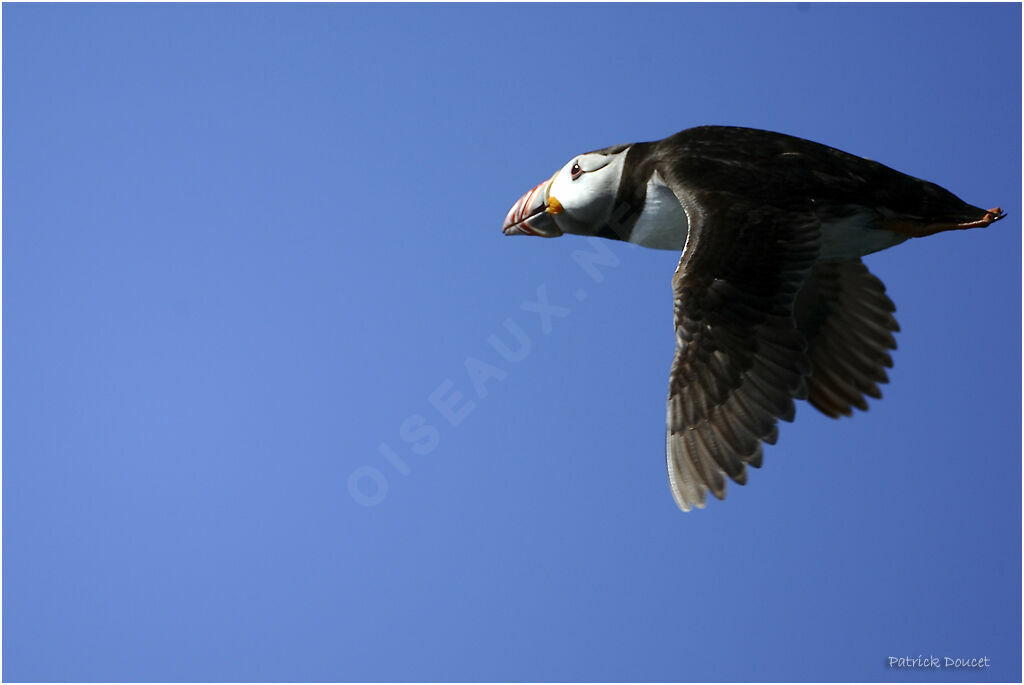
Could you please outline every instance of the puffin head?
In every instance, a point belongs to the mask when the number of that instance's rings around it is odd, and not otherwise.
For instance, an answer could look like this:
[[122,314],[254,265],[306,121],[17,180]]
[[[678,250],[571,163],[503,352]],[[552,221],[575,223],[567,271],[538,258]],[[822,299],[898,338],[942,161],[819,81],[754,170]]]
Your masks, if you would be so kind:
[[591,235],[609,220],[612,214],[626,156],[629,146],[620,145],[573,157],[551,177],[534,187],[517,201],[507,213],[502,230],[505,235],[532,235],[544,237],[556,237],[566,233]]

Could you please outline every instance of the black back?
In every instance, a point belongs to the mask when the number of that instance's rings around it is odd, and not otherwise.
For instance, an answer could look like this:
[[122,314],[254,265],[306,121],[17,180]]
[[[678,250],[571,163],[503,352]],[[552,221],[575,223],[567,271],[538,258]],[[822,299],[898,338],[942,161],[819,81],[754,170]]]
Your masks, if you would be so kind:
[[943,222],[956,223],[978,219],[985,211],[964,202],[940,186],[902,173],[881,164],[811,141],[779,133],[741,127],[704,126],[685,130],[658,142],[635,146],[638,157],[631,173],[651,175],[651,166],[665,165],[675,179],[681,179],[694,190],[724,191],[740,195],[755,203],[787,210],[805,210],[812,207],[823,217],[831,212],[846,213],[851,206],[883,208],[895,214]]

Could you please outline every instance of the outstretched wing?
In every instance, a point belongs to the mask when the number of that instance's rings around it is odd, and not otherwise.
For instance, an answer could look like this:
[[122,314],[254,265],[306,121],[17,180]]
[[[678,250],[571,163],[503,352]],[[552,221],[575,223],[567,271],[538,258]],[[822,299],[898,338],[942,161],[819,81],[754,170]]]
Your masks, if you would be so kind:
[[885,369],[892,366],[890,351],[897,347],[893,333],[900,329],[893,315],[895,307],[885,292],[883,283],[868,271],[860,259],[823,261],[816,264],[795,303],[795,316],[798,327],[807,340],[811,371],[808,387],[808,400],[818,410],[833,418],[851,414],[854,407],[863,410],[868,408],[865,397],[881,398],[881,393],[877,384],[889,381]]
[[742,485],[746,479],[746,465],[761,466],[761,442],[775,443],[778,419],[793,420],[793,399],[807,396],[806,379],[811,369],[804,337],[794,323],[793,303],[819,252],[819,220],[812,210],[778,209],[726,191],[692,189],[671,178],[669,182],[686,212],[689,224],[687,241],[674,277],[676,350],[671,369],[667,410],[667,463],[672,492],[681,510],[704,506],[707,489],[720,499],[725,495],[726,475]]

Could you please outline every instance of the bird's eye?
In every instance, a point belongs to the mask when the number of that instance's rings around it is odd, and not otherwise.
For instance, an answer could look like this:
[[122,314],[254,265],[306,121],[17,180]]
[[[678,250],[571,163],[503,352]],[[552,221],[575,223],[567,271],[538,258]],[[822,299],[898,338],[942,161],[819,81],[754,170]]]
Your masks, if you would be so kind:
[[571,177],[573,181],[577,179],[584,173],[577,161],[571,168]]

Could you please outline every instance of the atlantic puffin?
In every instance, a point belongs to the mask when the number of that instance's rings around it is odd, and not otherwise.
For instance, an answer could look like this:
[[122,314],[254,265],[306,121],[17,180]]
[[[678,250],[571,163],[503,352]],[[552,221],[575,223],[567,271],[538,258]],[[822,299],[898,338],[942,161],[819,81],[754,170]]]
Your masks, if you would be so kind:
[[828,146],[780,133],[741,127],[701,126],[652,142],[617,145],[573,157],[551,177],[528,191],[507,211],[503,234],[554,237],[567,233],[626,241],[650,248],[682,251],[673,279],[675,352],[670,371],[667,407],[666,458],[672,495],[682,511],[705,507],[707,490],[720,500],[726,495],[726,476],[741,485],[747,481],[747,466],[762,466],[762,443],[775,444],[778,420],[793,421],[795,399],[802,399],[832,418],[867,409],[866,396],[879,399],[899,327],[884,286],[861,262],[862,256],[943,231],[982,228],[1006,216],[1000,208],[982,209],[968,204],[940,186]]

